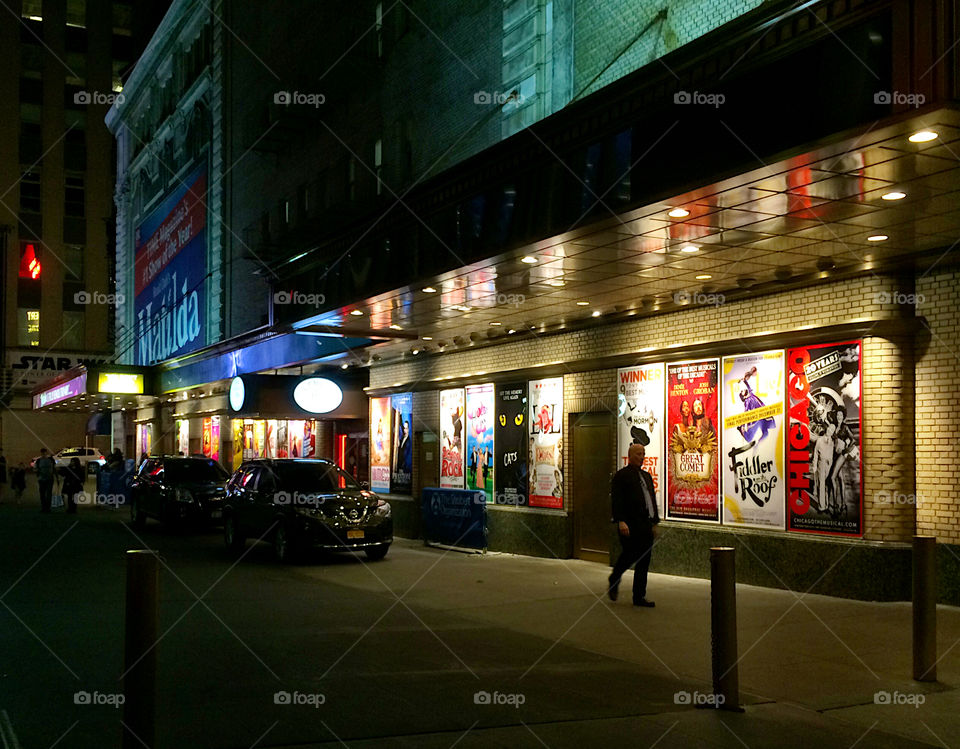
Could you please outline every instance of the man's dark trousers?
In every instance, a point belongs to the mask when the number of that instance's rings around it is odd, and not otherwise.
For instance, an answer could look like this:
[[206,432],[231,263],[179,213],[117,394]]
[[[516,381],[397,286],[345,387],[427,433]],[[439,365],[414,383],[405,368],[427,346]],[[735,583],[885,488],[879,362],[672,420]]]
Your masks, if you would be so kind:
[[41,511],[45,512],[49,512],[51,508],[53,480],[39,480],[38,484],[41,506]]
[[629,536],[620,536],[622,550],[614,566],[609,580],[611,589],[617,590],[622,575],[636,563],[633,582],[633,603],[637,604],[646,597],[647,576],[654,539],[652,526],[647,523],[638,527],[631,528]]

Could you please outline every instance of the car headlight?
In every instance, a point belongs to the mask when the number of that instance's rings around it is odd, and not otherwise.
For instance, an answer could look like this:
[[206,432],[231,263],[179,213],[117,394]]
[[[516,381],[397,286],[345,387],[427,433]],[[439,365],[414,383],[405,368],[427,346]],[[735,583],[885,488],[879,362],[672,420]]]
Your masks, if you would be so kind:
[[195,500],[192,494],[188,489],[178,488],[175,491],[175,500],[178,502],[192,503]]
[[376,517],[383,518],[390,517],[392,510],[391,506],[386,500],[378,499],[374,509],[374,516]]

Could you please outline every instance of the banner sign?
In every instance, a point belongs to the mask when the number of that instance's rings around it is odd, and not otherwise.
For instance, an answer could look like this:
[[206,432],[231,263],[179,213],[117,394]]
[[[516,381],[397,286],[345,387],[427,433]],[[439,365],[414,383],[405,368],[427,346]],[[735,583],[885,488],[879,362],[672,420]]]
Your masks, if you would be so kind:
[[11,371],[11,389],[22,390],[33,389],[41,383],[79,365],[90,367],[110,362],[105,358],[93,358],[85,356],[65,355],[53,352],[46,353],[28,349],[7,349],[5,356],[5,364]]
[[563,509],[563,465],[562,442],[563,412],[563,377],[532,381],[529,383],[530,425],[530,492],[528,501],[530,506],[557,509]]
[[370,398],[370,427],[371,431],[370,452],[370,488],[376,490],[390,492],[391,466],[390,457],[392,412],[390,398]]
[[618,450],[620,458],[619,468],[626,466],[629,446],[635,443],[645,446],[643,469],[651,474],[655,488],[657,506],[664,512],[663,470],[665,377],[663,362],[649,365],[618,369],[617,373],[618,385]]
[[394,395],[391,397],[392,421],[392,452],[391,493],[410,494],[412,490],[412,445],[413,441],[412,422],[412,393]]
[[136,329],[137,333],[136,364],[146,365],[195,350],[205,345],[204,319],[206,264],[206,209],[207,175],[200,167],[162,202],[151,213],[135,230],[134,247],[134,277]]
[[788,529],[795,531],[860,537],[863,533],[862,520],[861,405],[860,365],[861,341],[789,349],[787,355],[789,414],[787,465],[788,475]]
[[526,506],[528,502],[528,454],[529,450],[527,428],[527,383],[521,382],[498,386],[496,395],[495,456],[494,482],[495,486],[495,504]]
[[422,492],[422,517],[424,541],[477,549],[487,549],[486,515],[486,498],[483,492],[435,488],[425,488]]
[[84,394],[86,390],[87,373],[85,372],[67,381],[50,388],[38,394],[33,396],[33,409],[39,409],[47,405],[50,405]]
[[723,524],[782,529],[785,523],[784,420],[785,413],[784,389],[784,354],[782,350],[723,358],[722,418]]
[[464,458],[463,425],[465,406],[463,388],[440,391],[440,447],[441,451],[440,486],[446,488],[464,488]]
[[718,404],[718,359],[667,364],[667,412],[669,433],[668,456],[667,517],[671,519],[719,522],[719,481],[717,420]]
[[493,469],[494,457],[494,384],[490,384],[466,387],[466,459],[467,465],[466,488],[483,492],[487,503],[493,503],[494,483]]

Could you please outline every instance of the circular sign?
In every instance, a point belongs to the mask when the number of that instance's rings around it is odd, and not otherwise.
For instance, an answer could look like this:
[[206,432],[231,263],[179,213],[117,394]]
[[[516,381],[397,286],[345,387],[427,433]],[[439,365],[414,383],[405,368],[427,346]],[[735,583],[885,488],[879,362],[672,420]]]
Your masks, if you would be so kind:
[[328,413],[339,407],[343,399],[342,389],[334,382],[325,378],[314,377],[301,381],[295,388],[293,394],[294,401],[302,409],[311,413]]
[[245,398],[245,384],[241,377],[235,377],[231,383],[229,391],[229,403],[232,410],[236,411],[240,411],[244,404]]

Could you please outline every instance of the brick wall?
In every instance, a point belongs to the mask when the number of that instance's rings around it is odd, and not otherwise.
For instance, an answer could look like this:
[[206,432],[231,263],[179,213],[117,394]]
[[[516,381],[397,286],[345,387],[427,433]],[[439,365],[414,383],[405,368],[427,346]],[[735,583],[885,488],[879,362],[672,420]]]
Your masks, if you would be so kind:
[[957,390],[960,367],[960,271],[955,269],[919,277],[916,282],[917,314],[923,317],[923,328],[915,343],[916,377],[916,461],[917,533],[936,535],[940,542],[960,543],[960,507],[957,500],[960,471],[957,461],[955,439],[960,430],[960,412],[957,407]]

